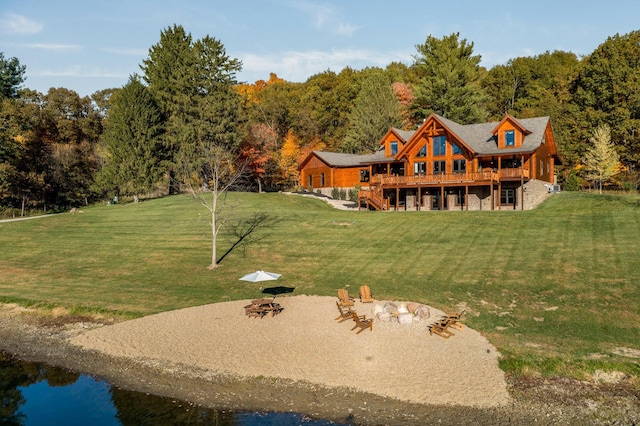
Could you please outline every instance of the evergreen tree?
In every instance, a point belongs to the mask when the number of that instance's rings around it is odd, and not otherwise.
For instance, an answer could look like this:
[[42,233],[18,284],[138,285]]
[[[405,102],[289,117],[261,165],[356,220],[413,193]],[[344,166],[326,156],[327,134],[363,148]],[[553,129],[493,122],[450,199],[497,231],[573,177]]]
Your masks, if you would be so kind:
[[236,84],[235,73],[241,69],[241,61],[229,58],[221,42],[208,36],[194,42],[181,26],[174,26],[162,32],[160,42],[149,50],[149,58],[143,61],[144,80],[149,84],[149,89],[158,101],[166,117],[166,144],[172,155],[174,177],[178,177],[180,182],[185,183],[189,180],[188,176],[175,176],[175,173],[186,168],[196,170],[202,166],[201,150],[209,151],[212,144],[228,150],[236,150],[239,142],[240,108],[240,98],[233,86]]
[[586,178],[597,183],[599,191],[601,194],[603,184],[621,171],[621,164],[619,160],[619,156],[611,140],[611,131],[608,125],[602,125],[595,129],[593,136],[589,139],[592,145],[588,152],[584,155],[584,162],[586,169]]
[[342,146],[342,151],[350,153],[368,153],[375,152],[379,147],[379,141],[391,127],[397,127],[401,125],[400,105],[393,91],[389,78],[383,72],[374,72],[364,81],[361,89],[355,101],[355,105],[351,113],[346,136]]
[[106,164],[96,178],[97,184],[103,188],[125,195],[133,195],[136,202],[139,196],[152,190],[161,179],[164,171],[162,138],[163,126],[162,116],[154,98],[148,90],[137,77],[132,77],[115,98],[114,102],[109,115],[109,124],[103,136],[106,153]]
[[473,55],[473,43],[467,43],[466,39],[459,40],[459,33],[455,33],[440,39],[428,36],[424,44],[416,46],[419,54],[414,57],[416,72],[421,80],[414,87],[414,100],[410,108],[412,118],[419,122],[431,113],[435,113],[462,124],[476,123],[485,121],[487,114],[483,106],[488,98],[480,85],[482,71],[479,65],[481,59],[480,55]]
[[5,59],[4,54],[0,51],[0,99],[5,98],[16,98],[21,85],[25,79],[24,75],[26,68],[24,65],[20,65],[18,59],[14,57],[9,59]]

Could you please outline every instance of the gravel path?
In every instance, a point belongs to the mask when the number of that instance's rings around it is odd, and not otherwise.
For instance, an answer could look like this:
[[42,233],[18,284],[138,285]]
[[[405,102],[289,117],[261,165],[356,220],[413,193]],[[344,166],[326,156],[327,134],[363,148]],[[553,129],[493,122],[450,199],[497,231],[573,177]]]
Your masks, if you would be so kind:
[[[472,406],[481,408],[501,406],[510,402],[505,378],[498,366],[498,353],[480,333],[466,327],[448,339],[429,335],[427,325],[442,313],[431,308],[431,319],[405,324],[374,321],[373,331],[366,330],[359,334],[351,330],[352,321],[340,323],[334,320],[338,313],[334,298],[314,296],[277,297],[284,310],[280,315],[258,319],[245,316],[243,307],[249,301],[233,301],[166,312],[91,330],[70,338],[69,342],[83,348],[166,368],[188,366],[216,374],[229,374],[244,377],[270,377],[310,382],[328,387],[345,387],[413,403]],[[356,312],[372,317],[374,304],[355,303]]]

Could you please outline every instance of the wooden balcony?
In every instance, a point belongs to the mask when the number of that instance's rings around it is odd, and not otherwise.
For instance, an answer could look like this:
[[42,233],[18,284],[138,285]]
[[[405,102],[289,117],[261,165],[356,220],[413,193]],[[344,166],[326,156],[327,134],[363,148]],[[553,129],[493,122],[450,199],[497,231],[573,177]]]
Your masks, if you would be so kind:
[[503,180],[525,179],[529,179],[529,171],[521,168],[510,168],[497,171],[488,170],[480,172],[470,173],[439,174],[427,175],[405,176],[376,175],[372,176],[370,184],[373,186],[381,185],[384,187],[401,187],[418,186],[468,184],[489,184]]

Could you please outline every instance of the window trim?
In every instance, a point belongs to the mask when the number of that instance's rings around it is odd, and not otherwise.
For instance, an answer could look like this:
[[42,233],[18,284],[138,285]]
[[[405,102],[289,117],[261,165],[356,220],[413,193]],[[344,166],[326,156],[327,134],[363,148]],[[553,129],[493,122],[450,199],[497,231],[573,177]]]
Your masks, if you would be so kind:
[[514,147],[515,145],[515,131],[513,130],[505,130],[504,132],[505,142],[505,146],[508,147]]
[[[454,159],[453,162],[452,167],[453,165],[452,173],[466,173],[466,159]],[[463,166],[460,169],[455,166],[459,164]]]
[[516,203],[516,192],[514,188],[504,188],[501,190],[500,199],[500,205],[515,205]]
[[398,153],[399,145],[397,141],[391,141],[390,144],[389,148],[390,150],[390,155],[395,155]]
[[433,139],[433,156],[445,156],[446,154],[446,136],[442,135],[438,135],[440,136],[435,136],[431,139]]

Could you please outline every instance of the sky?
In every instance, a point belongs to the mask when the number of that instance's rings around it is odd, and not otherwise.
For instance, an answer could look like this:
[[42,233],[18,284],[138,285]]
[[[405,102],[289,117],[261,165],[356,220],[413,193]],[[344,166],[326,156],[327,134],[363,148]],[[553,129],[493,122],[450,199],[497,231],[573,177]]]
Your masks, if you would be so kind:
[[512,58],[536,55],[556,50],[569,51],[581,56],[590,54],[609,37],[640,29],[640,0],[553,0],[522,1],[490,0],[329,0],[323,1],[301,0],[102,0],[0,0],[0,50],[6,59],[16,57],[26,69],[24,86],[46,94],[51,87],[63,87],[75,91],[81,96],[88,96],[99,90],[124,86],[131,75],[141,73],[140,67],[151,47],[159,42],[161,32],[174,25],[180,25],[197,40],[209,35],[223,43],[228,56],[242,61],[243,69],[237,76],[238,81],[251,83],[268,79],[271,72],[290,82],[303,82],[313,75],[329,70],[338,73],[347,66],[357,70],[367,67],[384,67],[392,62],[413,63],[417,45],[425,42],[428,36],[439,38],[455,33],[474,44],[474,53],[482,56],[481,65],[488,68],[505,63]]

